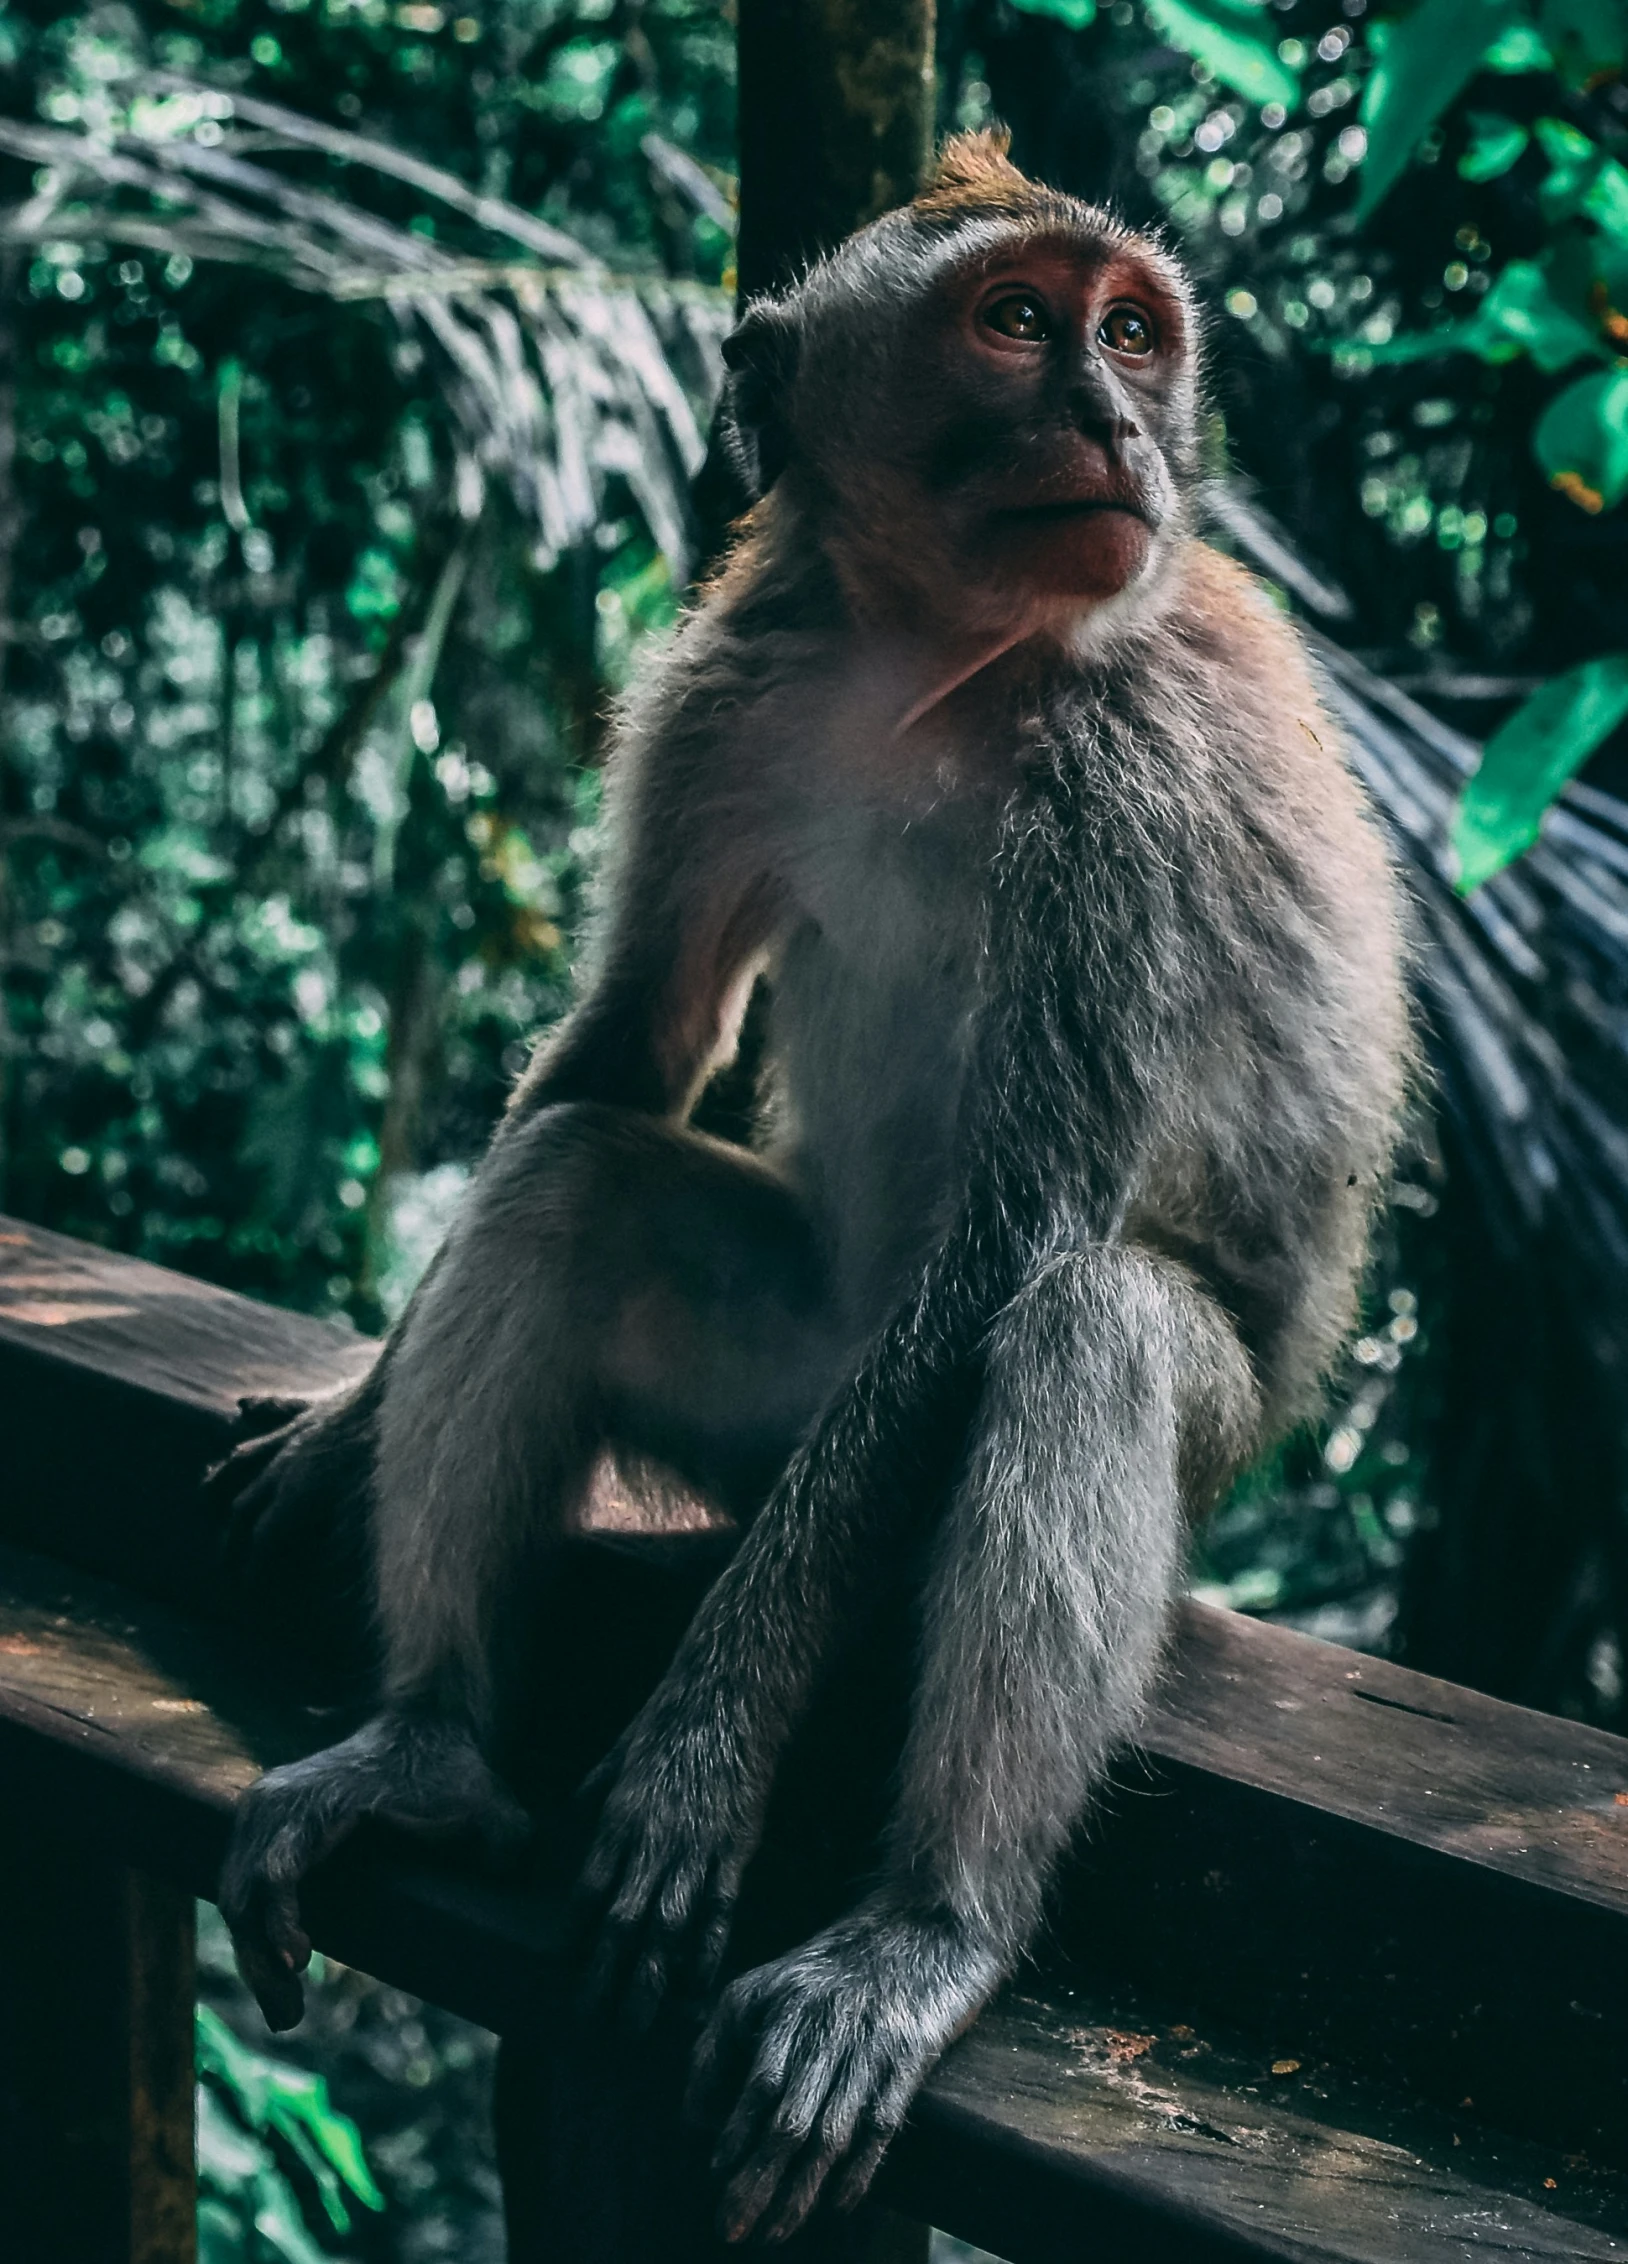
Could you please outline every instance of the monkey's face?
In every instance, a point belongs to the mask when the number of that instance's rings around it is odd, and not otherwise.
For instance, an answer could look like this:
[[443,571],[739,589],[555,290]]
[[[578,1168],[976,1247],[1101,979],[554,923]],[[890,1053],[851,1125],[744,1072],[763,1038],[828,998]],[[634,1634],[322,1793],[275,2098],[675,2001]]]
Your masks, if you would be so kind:
[[1184,525],[1196,458],[1195,322],[1184,278],[1173,261],[1096,210],[1011,177],[1000,193],[1017,198],[1016,209],[935,210],[929,197],[864,229],[783,299],[755,301],[724,351],[733,374],[729,420],[743,469],[760,492],[784,474],[801,524],[810,521],[860,617],[1007,642],[1041,628],[1063,632],[1105,602],[1151,581]]
[[1171,464],[1173,427],[1184,440],[1192,408],[1187,311],[1166,274],[1142,257],[1139,248],[1053,236],[1017,239],[950,272],[941,287],[923,388],[932,405],[917,470],[930,508],[940,517],[970,581],[1045,601],[1100,601],[1117,595],[1146,574],[1179,506]]

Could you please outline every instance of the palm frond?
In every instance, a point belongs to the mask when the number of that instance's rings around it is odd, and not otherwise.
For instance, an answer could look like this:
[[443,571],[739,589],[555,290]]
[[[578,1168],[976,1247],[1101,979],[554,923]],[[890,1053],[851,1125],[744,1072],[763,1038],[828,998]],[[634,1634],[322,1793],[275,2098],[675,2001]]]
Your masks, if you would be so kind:
[[[506,486],[529,523],[540,562],[548,563],[595,533],[614,482],[624,483],[679,583],[691,572],[695,540],[689,488],[705,456],[704,428],[721,373],[719,347],[732,315],[724,292],[609,269],[566,232],[370,136],[341,131],[282,107],[163,73],[139,81],[115,135],[0,118],[0,154],[47,170],[44,186],[0,215],[0,237],[17,243],[85,238],[258,268],[289,287],[347,305],[379,300],[428,347],[469,463]],[[403,183],[459,215],[474,231],[525,246],[533,262],[472,258],[384,219],[353,198],[292,180],[265,159],[306,150]]]

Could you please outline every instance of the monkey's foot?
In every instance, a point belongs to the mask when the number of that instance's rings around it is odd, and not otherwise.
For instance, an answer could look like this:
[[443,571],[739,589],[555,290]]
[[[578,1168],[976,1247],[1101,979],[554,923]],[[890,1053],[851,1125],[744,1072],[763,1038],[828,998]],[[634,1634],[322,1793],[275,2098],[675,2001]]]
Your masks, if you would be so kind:
[[839,2208],[852,2209],[863,2197],[921,2082],[947,2045],[967,2026],[998,1985],[1004,1967],[989,1941],[949,1918],[926,1919],[890,1911],[878,1899],[780,1960],[745,1974],[726,1990],[697,2048],[689,2105],[698,2120],[714,2124],[734,2101],[713,2157],[724,2184],[719,2227],[725,2239],[784,2241],[799,2229],[824,2189]]
[[493,1773],[466,1727],[444,1719],[389,1714],[378,1717],[343,1743],[267,1774],[245,1794],[239,1805],[219,1890],[219,1905],[232,1934],[239,1969],[273,2030],[292,2028],[303,2015],[303,1993],[298,1976],[309,1963],[312,1947],[301,1923],[297,1890],[303,1877],[368,1818],[423,1836],[446,1838],[472,1833],[494,1849],[510,1849],[530,1837],[531,1819]]
[[711,1985],[726,1946],[742,1876],[759,1837],[763,1800],[735,1740],[709,1709],[662,1685],[584,1789],[589,1796],[605,1789],[598,1828],[577,1889],[584,1937],[591,1946],[585,1998],[590,2005],[619,2002],[625,2022],[636,2031],[648,2027],[670,1990],[701,1994]]

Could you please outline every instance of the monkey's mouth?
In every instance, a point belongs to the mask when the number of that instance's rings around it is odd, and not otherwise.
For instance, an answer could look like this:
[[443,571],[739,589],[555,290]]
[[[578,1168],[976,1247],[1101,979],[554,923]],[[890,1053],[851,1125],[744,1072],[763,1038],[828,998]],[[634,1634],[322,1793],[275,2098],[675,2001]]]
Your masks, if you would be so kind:
[[1008,508],[998,515],[1005,521],[1027,526],[1068,523],[1104,514],[1126,515],[1137,519],[1152,530],[1156,522],[1141,498],[1112,495],[1093,495]]

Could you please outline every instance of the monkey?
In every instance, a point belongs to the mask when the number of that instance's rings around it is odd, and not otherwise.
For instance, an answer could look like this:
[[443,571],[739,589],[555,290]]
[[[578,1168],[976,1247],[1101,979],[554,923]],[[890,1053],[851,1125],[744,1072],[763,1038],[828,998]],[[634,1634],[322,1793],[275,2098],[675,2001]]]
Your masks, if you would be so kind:
[[[1029,181],[989,133],[950,140],[923,192],[745,311],[726,346],[725,430],[753,502],[730,552],[630,701],[609,762],[607,883],[581,999],[525,1071],[439,1257],[363,1387],[247,1448],[221,1481],[252,1525],[297,1515],[339,1473],[368,1499],[382,1674],[377,1715],[347,1743],[267,1776],[242,1801],[220,1892],[243,1968],[274,2025],[299,2017],[300,1877],[363,1817],[505,1841],[527,1828],[503,1760],[536,1597],[606,1449],[647,1458],[737,1520],[741,1538],[599,1775],[597,1830],[582,1873],[594,1990],[646,2021],[673,1995],[708,2005],[694,2056],[695,2095],[715,2126],[725,2236],[789,2238],[823,2195],[849,2207],[864,2193],[921,2080],[1031,1945],[1058,1862],[1154,1686],[1189,1520],[1310,1407],[1353,1322],[1368,1230],[1411,1078],[1402,914],[1392,870],[1292,627],[1245,571],[1200,540],[1202,350],[1195,294],[1175,257],[1104,212]],[[878,1587],[904,1576],[913,1598],[913,1698],[867,1883],[822,1932],[716,1987],[787,1742],[862,1633]],[[771,995],[763,1094],[751,1147],[713,1140],[690,1121],[760,979]]]

